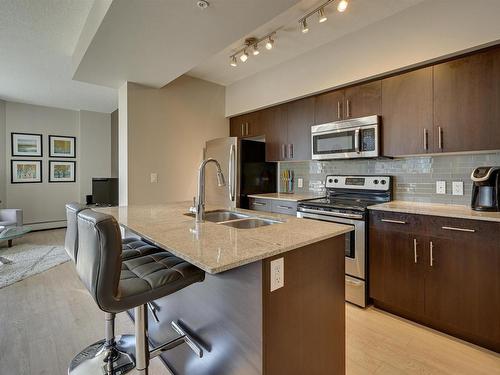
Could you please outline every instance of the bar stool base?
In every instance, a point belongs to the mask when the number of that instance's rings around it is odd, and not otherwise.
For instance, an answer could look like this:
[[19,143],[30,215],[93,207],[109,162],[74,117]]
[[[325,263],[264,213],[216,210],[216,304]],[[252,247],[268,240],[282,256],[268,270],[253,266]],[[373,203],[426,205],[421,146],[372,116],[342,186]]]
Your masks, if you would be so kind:
[[91,374],[102,375],[122,375],[127,373],[135,368],[135,337],[132,335],[122,335],[117,338],[113,351],[115,356],[112,363],[110,371],[106,371],[108,351],[104,347],[105,340],[101,340],[89,346],[75,356],[71,362],[68,371],[68,375],[87,375]]

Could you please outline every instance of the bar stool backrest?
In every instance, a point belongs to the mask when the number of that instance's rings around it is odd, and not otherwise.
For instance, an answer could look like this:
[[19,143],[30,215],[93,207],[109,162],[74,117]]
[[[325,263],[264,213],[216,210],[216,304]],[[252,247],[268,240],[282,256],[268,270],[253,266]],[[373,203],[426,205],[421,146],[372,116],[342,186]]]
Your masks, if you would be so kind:
[[118,296],[118,288],[120,277],[122,261],[121,256],[121,235],[119,225],[112,216],[87,209],[82,211],[78,215],[78,261],[76,265],[77,273],[101,310],[108,312],[113,312],[112,306],[116,303]]
[[66,203],[66,207],[67,227],[65,239],[65,249],[68,254],[73,262],[76,263],[77,258],[78,246],[78,235],[77,220],[77,216],[79,212],[85,209],[85,206],[79,203],[72,202],[67,204]]

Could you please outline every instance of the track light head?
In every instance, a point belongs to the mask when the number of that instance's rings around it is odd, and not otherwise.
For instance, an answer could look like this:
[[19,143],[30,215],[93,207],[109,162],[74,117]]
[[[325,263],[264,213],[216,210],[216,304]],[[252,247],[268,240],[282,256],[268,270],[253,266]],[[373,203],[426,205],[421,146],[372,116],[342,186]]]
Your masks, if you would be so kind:
[[272,37],[273,36],[269,36],[269,37],[265,45],[265,46],[267,50],[271,50],[272,49],[274,45],[274,41]]
[[246,48],[240,56],[240,60],[243,62],[246,62],[248,58],[248,54]]
[[303,19],[302,19],[300,23],[301,23],[301,29],[302,33],[306,34],[309,30],[307,22],[307,19],[305,18]]
[[348,6],[348,1],[346,0],[340,0],[340,1],[337,6],[337,8],[338,12],[344,12]]
[[233,55],[230,59],[230,64],[232,67],[236,67],[237,65],[237,61],[236,56]]
[[327,19],[324,9],[325,8],[321,8],[318,12],[318,22],[321,23],[325,22]]
[[260,52],[258,48],[258,44],[254,44],[253,47],[252,55],[253,54],[255,56],[259,54]]

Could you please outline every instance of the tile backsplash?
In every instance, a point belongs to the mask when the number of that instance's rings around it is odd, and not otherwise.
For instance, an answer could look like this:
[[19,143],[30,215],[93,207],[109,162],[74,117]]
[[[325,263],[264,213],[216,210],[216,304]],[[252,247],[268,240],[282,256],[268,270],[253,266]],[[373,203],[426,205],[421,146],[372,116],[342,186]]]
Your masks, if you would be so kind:
[[[394,199],[401,200],[440,203],[463,204],[470,204],[472,184],[470,177],[472,170],[479,166],[500,165],[500,152],[484,154],[448,155],[427,156],[390,159],[346,160],[322,161],[280,162],[280,170],[286,169],[293,170],[296,178],[303,178],[303,188],[298,188],[295,180],[295,192],[306,192],[323,193],[326,174],[345,174],[390,175],[394,177]],[[462,181],[464,185],[464,196],[452,195],[452,181]],[[446,195],[436,194],[436,181],[446,181]]]

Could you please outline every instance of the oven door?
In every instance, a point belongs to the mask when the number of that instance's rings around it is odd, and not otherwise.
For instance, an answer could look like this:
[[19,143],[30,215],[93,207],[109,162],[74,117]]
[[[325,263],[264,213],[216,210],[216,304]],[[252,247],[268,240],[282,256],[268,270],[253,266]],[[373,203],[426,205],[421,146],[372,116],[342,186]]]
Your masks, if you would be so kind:
[[[345,273],[356,278],[365,280],[365,228],[366,224],[364,220],[354,219],[313,213],[311,212],[298,211],[296,217],[312,219],[348,225],[353,227],[354,231],[347,233],[345,237]],[[308,209],[301,209],[306,211]]]

